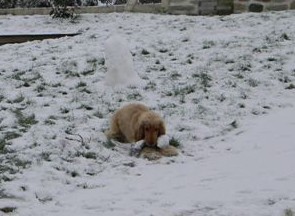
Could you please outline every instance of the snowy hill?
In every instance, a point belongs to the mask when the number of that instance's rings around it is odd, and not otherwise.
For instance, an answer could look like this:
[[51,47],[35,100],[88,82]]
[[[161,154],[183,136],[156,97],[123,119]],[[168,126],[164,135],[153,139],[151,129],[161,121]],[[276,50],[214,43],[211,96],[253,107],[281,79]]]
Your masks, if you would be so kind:
[[[292,166],[294,162],[295,92],[295,11],[208,17],[169,16],[142,14],[113,14],[83,15],[75,22],[54,20],[46,16],[0,16],[0,34],[84,32],[75,37],[0,46],[0,189],[0,215],[8,211],[12,215],[143,215],[187,216],[192,215],[287,215],[295,211],[294,170]],[[168,134],[180,143],[180,156],[152,162],[129,156],[126,150],[109,146],[103,132],[109,127],[109,120],[113,112],[123,105],[134,101],[144,103],[163,116],[167,124]],[[133,56],[134,68],[145,84],[123,88],[113,88],[105,85],[106,68],[104,50],[105,42],[115,30],[127,39]]]

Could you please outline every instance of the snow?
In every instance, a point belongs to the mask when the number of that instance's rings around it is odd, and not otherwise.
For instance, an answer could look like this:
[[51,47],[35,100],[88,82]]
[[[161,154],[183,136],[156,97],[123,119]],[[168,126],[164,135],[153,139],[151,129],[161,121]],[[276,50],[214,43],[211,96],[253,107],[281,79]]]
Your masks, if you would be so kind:
[[140,82],[140,78],[133,68],[133,61],[132,56],[128,47],[128,43],[125,38],[117,34],[113,34],[106,40],[105,47],[105,59],[107,68],[106,79],[106,84],[113,87],[118,86],[122,86],[135,85]]
[[163,135],[159,137],[158,140],[157,146],[160,148],[164,148],[168,146],[169,146],[169,140],[170,140],[169,136],[165,135]]
[[[295,146],[295,93],[295,42],[295,11],[252,13],[225,16],[203,17],[138,14],[87,14],[74,21],[53,20],[48,16],[0,16],[0,34],[83,32],[79,36],[73,37],[6,45],[0,46],[0,215],[5,215],[2,210],[6,208],[16,209],[10,215],[26,216],[31,215],[101,215],[178,216],[201,215],[214,216],[283,215],[286,210],[295,211],[295,172],[293,167]],[[110,118],[115,110],[130,102],[144,103],[165,118],[169,138],[173,138],[180,143],[179,156],[149,161],[129,155],[132,146],[110,146],[103,132],[108,128]],[[109,68],[105,64],[107,57],[105,48],[108,40],[116,32],[121,36],[116,42],[123,43],[122,52],[132,51],[133,70],[123,72],[132,78],[138,75],[143,82],[139,85],[109,88],[105,83]],[[118,70],[131,58],[126,53],[127,61],[110,60]],[[113,55],[119,54],[112,50]]]

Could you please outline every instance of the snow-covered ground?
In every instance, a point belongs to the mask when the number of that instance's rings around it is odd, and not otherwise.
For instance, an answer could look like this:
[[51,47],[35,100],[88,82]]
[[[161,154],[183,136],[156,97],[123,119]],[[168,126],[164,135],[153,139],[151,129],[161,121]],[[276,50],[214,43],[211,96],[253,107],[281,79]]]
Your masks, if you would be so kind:
[[[0,17],[0,34],[82,32],[80,36],[51,40],[37,41],[20,44],[6,45],[0,47],[0,199],[0,216],[6,210],[11,215],[140,215],[144,216],[155,215],[179,216],[198,215],[293,215],[295,210],[295,171],[293,166],[295,149],[295,26],[295,11],[208,17],[167,16],[144,14],[113,14],[83,15],[74,22],[54,20],[46,16],[27,16],[23,17],[7,16]],[[112,112],[124,104],[135,101],[144,103],[162,115],[166,122],[169,136],[180,142],[179,150],[181,154],[177,157],[151,161],[130,157],[127,152],[119,147],[110,148],[103,132],[107,129]],[[106,67],[104,57],[104,44],[107,38],[117,32],[128,40],[133,57],[134,68],[144,82],[142,85],[123,88],[112,88],[105,85]]]

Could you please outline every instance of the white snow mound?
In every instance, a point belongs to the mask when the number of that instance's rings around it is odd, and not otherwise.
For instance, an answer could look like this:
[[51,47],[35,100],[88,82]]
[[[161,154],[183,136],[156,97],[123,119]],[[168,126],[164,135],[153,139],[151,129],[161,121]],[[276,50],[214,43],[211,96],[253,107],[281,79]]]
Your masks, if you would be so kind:
[[117,86],[121,86],[136,85],[140,83],[140,79],[138,75],[134,70],[133,63],[133,59],[129,49],[127,40],[120,35],[116,34],[111,36],[107,40],[105,44],[105,57],[107,69],[107,72],[105,80],[106,84],[113,87]]

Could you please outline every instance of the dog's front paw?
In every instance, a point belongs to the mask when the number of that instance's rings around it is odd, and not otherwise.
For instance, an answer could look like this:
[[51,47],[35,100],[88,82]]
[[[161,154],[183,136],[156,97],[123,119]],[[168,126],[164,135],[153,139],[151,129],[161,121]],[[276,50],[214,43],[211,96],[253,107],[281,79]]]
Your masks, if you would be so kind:
[[161,154],[157,153],[159,152],[153,152],[155,153],[146,154],[142,154],[142,157],[146,159],[151,161],[156,160],[158,160],[162,157]]
[[176,155],[178,155],[178,151],[177,150],[174,146],[168,145],[167,147],[160,149],[159,148],[159,153],[160,151],[161,155],[168,157],[178,156]]
[[130,151],[130,156],[132,156],[139,157],[144,146],[144,140],[141,140],[139,141],[134,144],[132,144]]
[[150,160],[157,160],[161,158],[162,156],[160,152],[158,152],[156,148],[146,147],[145,146],[141,152],[140,157]]

